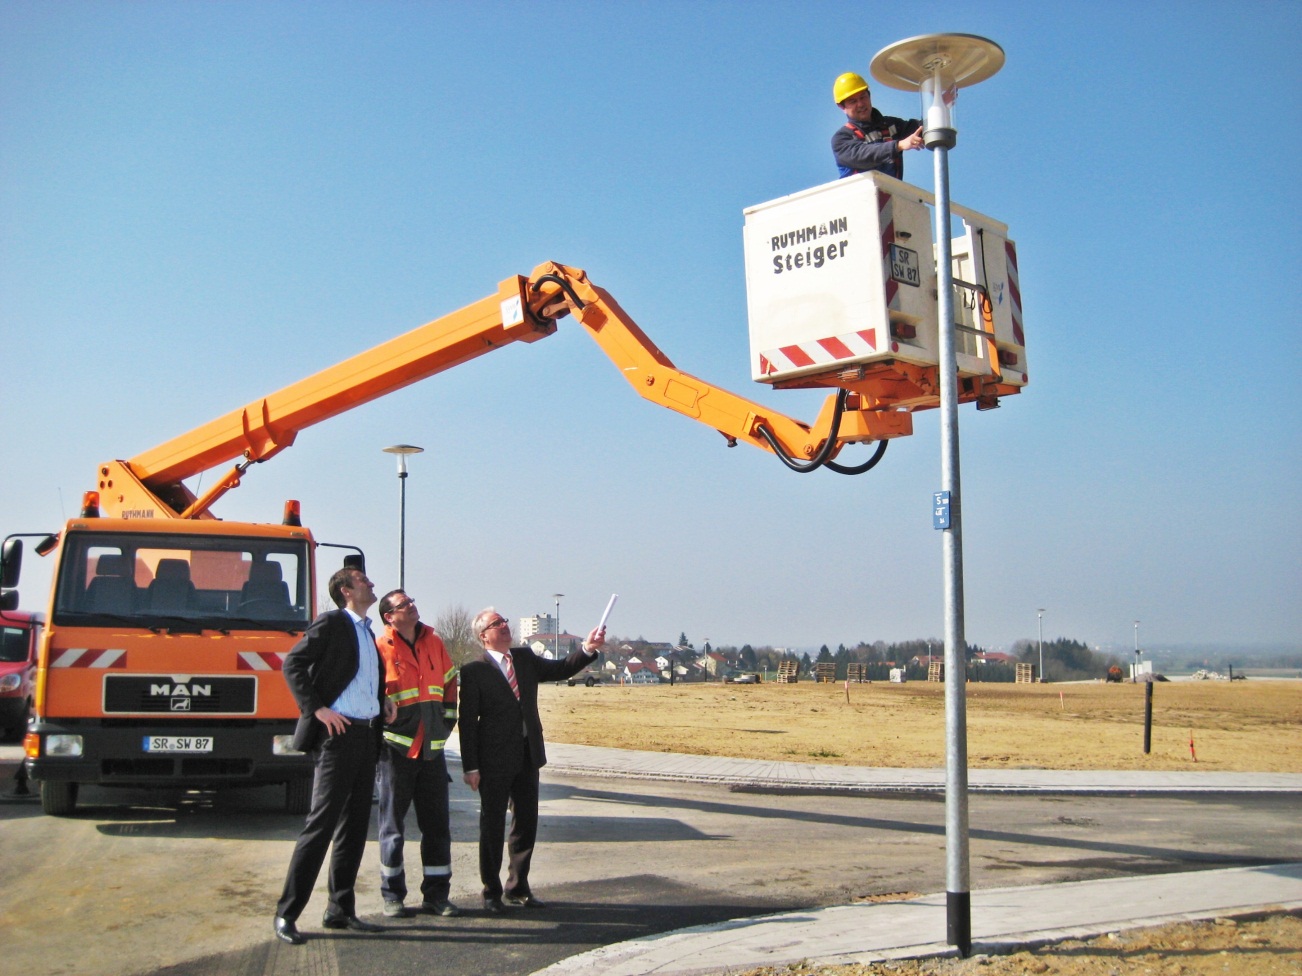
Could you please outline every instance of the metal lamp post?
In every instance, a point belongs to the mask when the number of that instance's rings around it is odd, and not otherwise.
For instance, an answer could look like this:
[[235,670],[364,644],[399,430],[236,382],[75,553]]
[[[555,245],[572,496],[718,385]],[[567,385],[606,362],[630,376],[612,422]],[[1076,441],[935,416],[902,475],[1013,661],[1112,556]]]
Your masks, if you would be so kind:
[[1043,642],[1043,633],[1042,622],[1045,609],[1040,607],[1037,611],[1038,625],[1039,665],[1039,679],[1042,684],[1045,680],[1044,675]]
[[1132,683],[1138,681],[1139,668],[1140,662],[1140,653],[1138,637],[1138,633],[1140,622],[1139,620],[1134,620],[1134,647],[1135,663],[1132,675]]
[[399,589],[405,589],[405,486],[408,473],[407,466],[407,456],[423,452],[423,448],[407,444],[400,444],[384,448],[384,452],[395,455],[397,459],[398,476],[400,484],[400,516],[399,539]]
[[947,925],[948,942],[964,956],[970,955],[971,940],[965,680],[966,670],[963,596],[957,383],[948,152],[957,142],[951,115],[959,87],[970,87],[994,75],[1004,65],[1004,51],[992,41],[975,35],[946,33],[924,35],[896,42],[876,53],[870,65],[875,80],[895,89],[920,92],[926,105],[923,135],[925,145],[934,151],[936,212],[935,225],[938,303],[939,369],[942,452],[942,491],[949,498],[950,518],[943,530],[943,559],[945,626]]
[[561,634],[559,610],[561,598],[565,595],[561,593],[556,593],[552,595],[555,602],[555,625],[554,650],[556,659],[561,660],[562,656],[560,652],[560,640]]

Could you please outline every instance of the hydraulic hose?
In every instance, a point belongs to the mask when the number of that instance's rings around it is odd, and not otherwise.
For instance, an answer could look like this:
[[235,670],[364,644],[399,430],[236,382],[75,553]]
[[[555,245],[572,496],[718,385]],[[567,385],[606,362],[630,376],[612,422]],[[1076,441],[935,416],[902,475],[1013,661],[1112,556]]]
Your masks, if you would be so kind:
[[532,291],[537,292],[543,282],[550,281],[556,283],[560,287],[579,310],[583,310],[586,307],[584,302],[579,298],[568,282],[559,276],[552,274],[541,275],[535,282],[532,282],[530,286]]
[[873,455],[863,463],[856,465],[843,465],[831,460],[825,462],[825,466],[831,470],[844,475],[858,475],[872,469],[882,458],[890,441],[880,440]]
[[799,462],[789,455],[765,425],[757,425],[757,431],[767,442],[775,454],[788,468],[799,473],[809,473],[826,464],[836,445],[836,434],[839,429],[848,391],[843,388],[838,393],[827,437],[820,451],[807,462]]

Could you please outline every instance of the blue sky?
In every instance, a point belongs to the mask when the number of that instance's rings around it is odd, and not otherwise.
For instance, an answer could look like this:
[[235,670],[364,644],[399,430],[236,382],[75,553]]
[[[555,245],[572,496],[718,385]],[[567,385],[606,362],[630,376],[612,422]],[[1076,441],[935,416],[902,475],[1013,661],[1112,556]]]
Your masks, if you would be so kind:
[[[1299,151],[1302,5],[1294,2],[855,5],[823,2],[51,3],[11,0],[0,6],[0,321],[5,361],[0,530],[52,530],[75,511],[101,460],[130,457],[330,364],[494,292],[499,281],[550,259],[580,267],[609,290],[680,368],[796,417],[812,421],[822,396],[750,382],[741,230],[743,208],[836,178],[827,142],[842,119],[830,83],[897,39],[940,30],[983,35],[1005,48],[1005,69],[959,97],[952,199],[1007,223],[1018,245],[1031,385],[994,412],[961,411],[967,638],[993,649],[1036,634],[1036,608],[1045,607],[1045,634],[1129,647],[1137,618],[1143,646],[1297,644],[1302,630],[1298,373]],[[429,619],[447,604],[495,605],[510,616],[550,611],[557,591],[566,630],[587,630],[618,591],[611,630],[623,636],[805,647],[942,634],[941,539],[930,522],[930,494],[940,487],[939,414],[927,411],[867,476],[793,475],[764,451],[725,448],[717,433],[641,401],[572,321],[545,342],[510,347],[313,428],[218,505],[224,518],[277,521],[283,498],[297,497],[319,540],[360,544],[380,588],[397,583],[398,483],[386,444],[423,445],[408,478],[407,583]],[[874,85],[874,102],[888,114],[917,115],[918,97]],[[49,567],[29,558],[23,604],[37,609]],[[931,153],[910,153],[906,179],[931,190]]]

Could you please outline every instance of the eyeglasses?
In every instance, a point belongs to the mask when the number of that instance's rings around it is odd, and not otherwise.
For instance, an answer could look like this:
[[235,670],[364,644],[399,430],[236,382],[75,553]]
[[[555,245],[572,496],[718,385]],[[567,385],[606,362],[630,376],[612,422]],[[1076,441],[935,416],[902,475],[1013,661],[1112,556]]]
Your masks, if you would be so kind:
[[500,618],[491,622],[484,627],[481,633],[486,633],[491,630],[500,626],[509,626],[508,622],[504,619]]
[[415,603],[412,599],[399,604],[394,604],[389,608],[389,612],[402,612],[415,607]]

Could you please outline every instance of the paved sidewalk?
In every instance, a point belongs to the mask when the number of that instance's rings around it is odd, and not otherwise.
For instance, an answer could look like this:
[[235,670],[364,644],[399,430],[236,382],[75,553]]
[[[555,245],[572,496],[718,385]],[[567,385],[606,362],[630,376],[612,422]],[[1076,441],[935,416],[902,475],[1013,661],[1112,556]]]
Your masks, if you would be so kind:
[[[794,962],[845,963],[956,954],[946,941],[947,912],[944,892],[902,902],[860,904],[744,919],[672,932],[600,948],[553,964],[533,976],[683,976]],[[991,952],[1149,925],[1279,909],[1302,911],[1302,863],[972,891],[971,898],[973,953]],[[590,775],[734,784],[763,789],[871,791],[944,791],[944,770],[840,767],[790,762],[765,762],[548,744],[549,771]],[[1032,791],[1058,793],[1302,792],[1302,774],[1261,774],[1125,771],[973,770],[968,774],[971,792]]]
[[[862,962],[956,954],[946,943],[946,896],[938,894],[903,902],[854,905],[731,921],[612,945],[568,958],[537,972],[536,976],[682,976],[804,961],[817,964]],[[986,953],[1162,923],[1253,913],[1268,908],[1302,910],[1302,863],[1265,867],[1232,869],[1023,887],[978,890],[971,894],[973,953]]]

